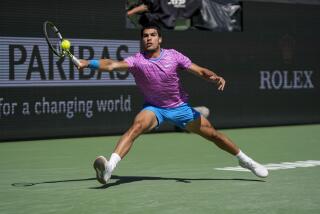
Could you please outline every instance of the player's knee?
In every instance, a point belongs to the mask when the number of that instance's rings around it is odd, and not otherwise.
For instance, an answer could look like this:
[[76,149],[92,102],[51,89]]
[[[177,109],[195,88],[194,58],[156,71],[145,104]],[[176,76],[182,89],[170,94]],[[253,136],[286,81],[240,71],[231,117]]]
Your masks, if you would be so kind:
[[132,124],[132,128],[131,130],[133,134],[139,134],[143,132],[143,126],[142,122],[138,121],[135,121],[133,125]]

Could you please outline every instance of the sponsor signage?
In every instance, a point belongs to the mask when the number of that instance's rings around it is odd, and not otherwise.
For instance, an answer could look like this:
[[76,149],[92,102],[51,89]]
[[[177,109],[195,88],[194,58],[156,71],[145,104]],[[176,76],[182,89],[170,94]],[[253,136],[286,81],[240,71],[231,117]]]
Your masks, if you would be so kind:
[[260,84],[259,89],[264,90],[270,90],[291,89],[313,89],[314,87],[313,79],[312,79],[314,71],[312,70],[297,70],[291,71],[283,70],[285,71],[277,70],[271,71],[267,70],[264,70],[260,71]]
[[[70,60],[66,57],[61,59],[53,54],[49,49],[44,38],[24,37],[0,37],[0,87],[38,86],[68,86],[91,85],[136,85],[133,76],[127,71],[97,72],[91,69],[86,69],[80,73]],[[70,50],[76,56],[81,59],[93,59],[108,58],[117,60],[121,60],[141,50],[139,40],[106,40],[84,39],[70,39],[72,46]]]

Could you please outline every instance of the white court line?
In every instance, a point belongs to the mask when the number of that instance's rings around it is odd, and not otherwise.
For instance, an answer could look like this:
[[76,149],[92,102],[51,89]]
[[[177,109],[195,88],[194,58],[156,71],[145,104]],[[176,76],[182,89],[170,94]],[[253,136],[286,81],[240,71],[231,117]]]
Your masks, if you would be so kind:
[[[303,161],[287,162],[276,163],[262,164],[269,170],[276,170],[291,169],[298,168],[311,167],[320,166],[320,161],[318,160],[305,160],[307,161]],[[250,171],[247,169],[245,169],[239,166],[235,167],[231,167],[217,168],[213,168],[216,170],[236,171]]]

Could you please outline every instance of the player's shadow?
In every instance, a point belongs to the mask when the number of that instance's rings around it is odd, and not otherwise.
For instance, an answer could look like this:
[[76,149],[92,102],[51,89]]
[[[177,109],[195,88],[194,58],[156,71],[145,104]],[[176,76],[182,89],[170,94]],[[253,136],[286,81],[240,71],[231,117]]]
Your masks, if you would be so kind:
[[[124,184],[136,182],[141,181],[165,181],[169,180],[184,183],[190,183],[193,181],[234,181],[255,182],[265,182],[264,180],[254,179],[229,178],[182,178],[164,177],[142,176],[122,176],[112,175],[111,180],[116,180],[115,182],[111,182],[105,185],[100,186],[96,187],[90,187],[90,189],[104,189]],[[96,178],[86,178],[84,179],[79,179],[57,180],[52,181],[34,182],[27,182],[13,183],[10,185],[17,187],[28,187],[37,185],[50,184],[64,183],[71,182],[78,182],[96,180]]]
[[38,185],[47,184],[65,183],[68,182],[76,182],[85,181],[96,180],[96,178],[88,178],[84,179],[76,179],[60,180],[51,181],[35,182],[27,182],[13,183],[10,185],[17,187],[26,187]]
[[112,180],[117,179],[115,182],[111,182],[101,186],[97,187],[93,187],[90,189],[104,189],[124,184],[141,181],[155,181],[160,180],[158,181],[166,180],[164,181],[170,180],[183,183],[190,183],[193,181],[234,181],[255,182],[265,182],[264,180],[254,179],[229,178],[181,178],[175,178],[163,177],[143,176],[122,176],[112,175],[111,178]]

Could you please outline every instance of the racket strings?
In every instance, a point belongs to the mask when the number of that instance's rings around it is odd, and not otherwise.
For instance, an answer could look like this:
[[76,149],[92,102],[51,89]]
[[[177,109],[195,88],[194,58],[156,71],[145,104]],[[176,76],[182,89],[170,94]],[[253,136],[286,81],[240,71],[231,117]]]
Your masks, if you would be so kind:
[[54,26],[48,25],[47,24],[46,29],[47,37],[49,41],[49,42],[52,47],[59,55],[63,56],[64,54],[64,52],[61,47],[61,42],[62,42],[60,33],[57,30]]
[[67,49],[62,49],[61,44],[63,40],[63,38],[58,29],[53,23],[49,21],[45,21],[43,24],[43,30],[45,37],[46,40],[50,50],[56,55],[61,58],[67,56],[68,56],[77,67],[79,67],[80,63],[80,61]]

